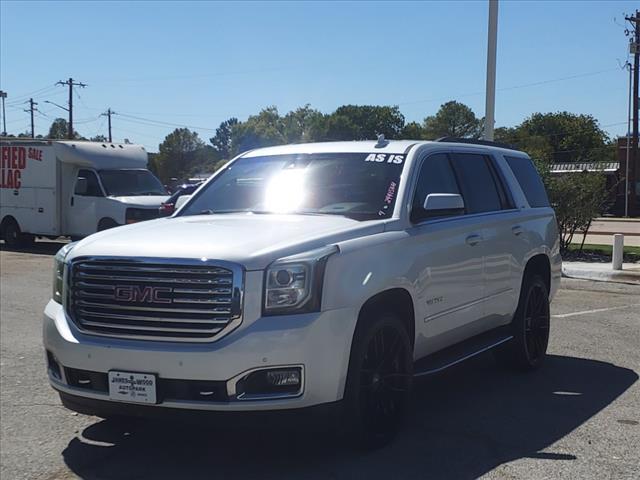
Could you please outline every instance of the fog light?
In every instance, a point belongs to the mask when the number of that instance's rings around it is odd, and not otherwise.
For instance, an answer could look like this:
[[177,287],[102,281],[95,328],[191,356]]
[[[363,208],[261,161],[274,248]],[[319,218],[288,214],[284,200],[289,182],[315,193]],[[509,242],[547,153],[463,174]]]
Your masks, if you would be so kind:
[[235,384],[232,395],[239,400],[265,399],[284,398],[298,395],[302,393],[302,386],[303,380],[301,367],[290,367],[286,368],[267,368],[253,371],[238,380]]
[[300,371],[297,369],[293,370],[272,370],[267,372],[267,379],[270,384],[276,386],[296,386],[300,384]]

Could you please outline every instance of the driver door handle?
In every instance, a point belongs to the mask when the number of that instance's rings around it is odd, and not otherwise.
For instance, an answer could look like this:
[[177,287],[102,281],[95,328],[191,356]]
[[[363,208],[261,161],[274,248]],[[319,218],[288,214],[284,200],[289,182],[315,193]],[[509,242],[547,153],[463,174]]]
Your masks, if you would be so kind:
[[481,235],[477,234],[473,234],[468,236],[465,240],[466,243],[471,246],[474,246],[478,244],[482,241],[482,239]]

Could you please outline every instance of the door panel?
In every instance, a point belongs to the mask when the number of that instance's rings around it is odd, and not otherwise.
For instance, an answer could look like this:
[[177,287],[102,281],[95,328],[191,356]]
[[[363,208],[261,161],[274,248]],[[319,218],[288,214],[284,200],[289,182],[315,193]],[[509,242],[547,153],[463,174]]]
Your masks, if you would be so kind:
[[[104,198],[96,176],[95,172],[88,170],[79,170],[76,179],[67,207],[68,222],[70,235],[79,236],[86,236],[96,232],[97,228],[97,203]],[[81,178],[86,180],[86,191],[80,191],[79,183]]]
[[422,356],[455,343],[478,332],[476,323],[482,316],[482,300],[484,296],[483,273],[483,242],[468,244],[466,239],[472,235],[482,236],[481,223],[462,217],[426,223],[411,230],[413,247],[415,254],[415,265],[418,270],[418,300],[421,310],[416,320],[417,326],[416,355]]

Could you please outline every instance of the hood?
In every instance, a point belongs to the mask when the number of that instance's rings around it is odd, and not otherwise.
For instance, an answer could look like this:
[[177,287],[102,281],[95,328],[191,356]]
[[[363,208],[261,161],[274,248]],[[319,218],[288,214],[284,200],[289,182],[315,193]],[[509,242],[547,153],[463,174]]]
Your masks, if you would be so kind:
[[115,196],[109,197],[127,205],[134,207],[158,207],[165,201],[169,198],[169,196],[155,195],[143,195],[139,196]]
[[384,232],[384,221],[361,222],[337,215],[313,216],[309,215],[243,214],[200,215],[158,219],[121,227],[97,233],[81,241],[70,253],[69,259],[80,256],[108,256],[217,259],[241,264],[248,270],[261,270],[277,259],[361,236]]

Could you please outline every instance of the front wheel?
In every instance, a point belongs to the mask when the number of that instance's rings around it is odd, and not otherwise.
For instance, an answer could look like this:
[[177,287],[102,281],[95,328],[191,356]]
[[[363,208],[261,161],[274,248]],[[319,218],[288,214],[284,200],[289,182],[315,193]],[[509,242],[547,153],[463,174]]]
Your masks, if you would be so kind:
[[385,445],[394,438],[408,410],[412,378],[413,359],[411,341],[401,321],[393,314],[380,314],[368,321],[360,322],[355,333],[352,348],[345,392],[345,404],[346,424],[350,434],[359,445],[365,448],[375,448]]
[[545,359],[548,345],[550,328],[550,309],[547,285],[539,275],[531,275],[524,280],[519,302],[512,324],[513,336],[512,340],[496,351],[496,356],[500,362],[520,370],[530,371],[539,368]]

